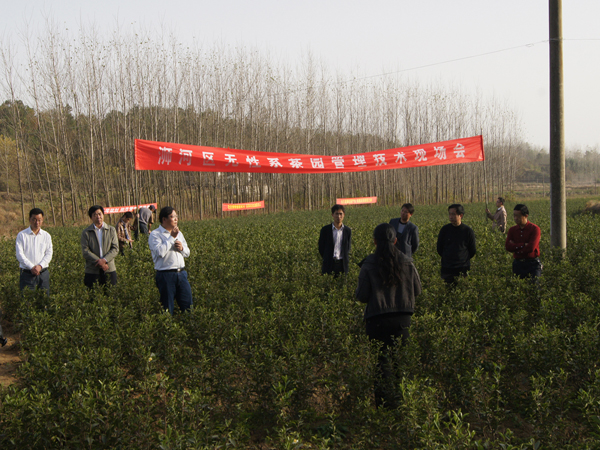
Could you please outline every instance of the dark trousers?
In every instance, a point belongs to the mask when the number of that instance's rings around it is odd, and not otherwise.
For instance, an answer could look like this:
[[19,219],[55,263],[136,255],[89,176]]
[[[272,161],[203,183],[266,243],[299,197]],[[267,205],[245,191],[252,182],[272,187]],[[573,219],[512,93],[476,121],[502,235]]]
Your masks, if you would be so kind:
[[160,294],[160,299],[163,309],[168,310],[170,314],[173,314],[175,301],[177,303],[181,311],[185,311],[189,309],[193,303],[192,296],[191,287],[189,283],[186,270],[179,271],[181,272],[171,271],[156,271],[155,277],[155,281]]
[[447,268],[441,267],[441,276],[445,283],[451,286],[455,285],[459,277],[466,277],[471,267],[453,268]]
[[47,295],[50,295],[50,276],[49,272],[46,267],[38,276],[32,275],[30,271],[22,269],[20,271],[20,289],[23,290],[27,288],[31,290],[35,290],[37,288],[45,290]]
[[374,385],[375,391],[375,402],[378,407],[384,405],[394,408],[397,406],[396,396],[395,375],[395,368],[391,357],[396,344],[400,339],[401,345],[405,345],[409,338],[409,330],[412,314],[408,313],[404,314],[384,314],[367,319],[366,324],[366,332],[369,339],[383,343],[378,357],[377,372]]
[[514,276],[515,275],[522,279],[528,278],[530,277],[535,279],[541,275],[542,265],[538,257],[533,259],[513,260],[512,267]]
[[114,286],[117,284],[117,275],[116,271],[110,272],[106,272],[102,271],[98,274],[85,273],[84,280],[85,285],[88,289],[92,289],[94,283],[98,283],[99,285],[104,286],[109,283]]

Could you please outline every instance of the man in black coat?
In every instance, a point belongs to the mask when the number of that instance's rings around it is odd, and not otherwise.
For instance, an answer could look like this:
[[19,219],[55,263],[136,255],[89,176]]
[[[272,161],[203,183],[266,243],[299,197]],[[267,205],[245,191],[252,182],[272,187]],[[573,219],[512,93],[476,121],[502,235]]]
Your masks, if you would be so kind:
[[470,260],[476,253],[476,244],[474,231],[462,222],[465,211],[463,206],[459,204],[451,204],[448,209],[450,223],[441,228],[438,236],[437,247],[437,251],[441,258],[441,277],[448,285],[454,285],[457,277],[462,276],[466,276],[470,268]]
[[333,223],[325,226],[321,229],[319,241],[318,245],[320,254],[323,259],[322,268],[322,274],[335,274],[336,277],[342,272],[347,274],[349,269],[349,256],[351,248],[351,229],[343,224],[345,209],[343,205],[336,204],[331,209],[332,213]]
[[410,257],[417,251],[419,244],[419,236],[418,227],[409,220],[414,213],[414,206],[410,203],[404,203],[401,208],[401,217],[392,219],[388,222],[393,226],[397,234],[396,246],[401,252]]

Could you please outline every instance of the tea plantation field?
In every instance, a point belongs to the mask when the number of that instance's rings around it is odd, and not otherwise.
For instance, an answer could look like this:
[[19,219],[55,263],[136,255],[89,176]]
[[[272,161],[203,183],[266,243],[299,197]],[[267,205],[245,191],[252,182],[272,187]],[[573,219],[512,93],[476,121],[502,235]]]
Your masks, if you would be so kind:
[[[568,201],[568,258],[558,260],[549,247],[549,202],[529,202],[530,220],[541,227],[543,274],[538,287],[511,277],[511,255],[504,250],[504,236],[493,232],[480,204],[467,204],[464,222],[475,229],[478,248],[470,276],[449,292],[439,277],[439,258],[435,250],[437,232],[447,221],[446,205],[418,207],[412,219],[420,228],[421,246],[414,258],[425,289],[417,301],[409,345],[397,351],[399,408],[375,409],[373,398],[373,382],[377,348],[369,344],[362,320],[363,306],[353,300],[361,260],[373,250],[372,231],[377,224],[399,216],[399,208],[371,207],[347,208],[345,223],[353,229],[352,267],[348,278],[321,277],[317,242],[320,228],[332,219],[328,211],[283,213],[179,224],[192,251],[187,266],[195,300],[191,313],[172,316],[161,312],[150,253],[144,240],[137,242],[133,250],[117,260],[118,285],[107,293],[87,291],[83,284],[83,263],[78,242],[81,228],[51,228],[55,252],[51,267],[52,296],[20,295],[13,239],[0,241],[0,300],[4,314],[20,331],[23,361],[15,384],[0,390],[0,449],[90,448],[181,449],[456,449],[600,449],[600,217],[580,213],[586,200]],[[514,203],[508,205],[510,224]]]

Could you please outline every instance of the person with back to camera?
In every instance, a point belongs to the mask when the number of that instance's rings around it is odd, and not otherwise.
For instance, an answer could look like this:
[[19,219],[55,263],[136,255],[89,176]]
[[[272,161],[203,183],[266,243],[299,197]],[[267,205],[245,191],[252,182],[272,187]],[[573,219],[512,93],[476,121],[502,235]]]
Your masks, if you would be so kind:
[[401,208],[401,217],[392,219],[390,221],[390,225],[392,225],[396,231],[397,235],[397,248],[406,255],[411,257],[417,251],[419,244],[419,234],[418,227],[409,220],[415,212],[414,206],[410,203],[404,203]]
[[415,306],[415,299],[421,292],[421,283],[419,275],[410,257],[399,251],[396,246],[396,231],[392,225],[384,223],[376,227],[373,234],[376,252],[366,257],[362,264],[355,296],[361,302],[366,303],[364,318],[366,325],[366,332],[370,340],[382,343],[377,366],[378,373],[375,383],[375,400],[377,406],[387,405],[391,407],[395,406],[395,394],[393,388],[393,367],[390,358],[397,339],[401,339],[401,344],[405,345],[409,336],[409,329]]
[[149,235],[151,229],[154,221],[153,212],[157,209],[153,204],[148,207],[140,207],[137,216],[136,240],[140,233],[145,235]]

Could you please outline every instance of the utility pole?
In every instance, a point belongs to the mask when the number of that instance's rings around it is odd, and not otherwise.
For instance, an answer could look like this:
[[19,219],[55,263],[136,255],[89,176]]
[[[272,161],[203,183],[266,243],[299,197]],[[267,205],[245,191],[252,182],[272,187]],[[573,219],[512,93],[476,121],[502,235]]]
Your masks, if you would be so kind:
[[562,0],[549,0],[549,34],[550,66],[550,186],[551,208],[551,245],[562,249],[564,254],[567,245],[566,226],[566,200],[565,177],[565,165],[563,97],[563,71],[562,48]]

